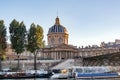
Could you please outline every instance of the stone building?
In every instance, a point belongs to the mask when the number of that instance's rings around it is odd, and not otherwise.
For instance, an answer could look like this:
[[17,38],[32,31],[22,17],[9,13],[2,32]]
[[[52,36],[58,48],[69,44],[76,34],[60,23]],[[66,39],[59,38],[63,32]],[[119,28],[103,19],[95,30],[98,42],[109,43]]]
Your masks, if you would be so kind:
[[[116,53],[120,51],[120,40],[115,40],[115,42],[110,43],[106,43],[102,42],[100,46],[100,47],[95,45],[91,47],[90,46],[86,47],[79,48],[75,47],[77,46],[69,45],[69,39],[68,41],[69,35],[69,34],[66,28],[67,27],[62,26],[60,23],[59,17],[56,17],[55,22],[55,24],[51,27],[49,28],[47,36],[48,44],[45,48],[42,49],[42,53],[40,49],[40,51],[37,56],[38,58],[47,59],[59,60],[66,59],[72,59],[78,57],[90,57],[102,55],[113,53]],[[11,44],[8,44],[7,47],[6,52],[7,50],[6,54],[7,60],[13,60],[17,59],[17,55],[15,53],[13,49],[12,51]],[[28,59],[26,60],[32,59],[34,58],[33,55],[34,54],[29,53],[31,52],[25,51],[20,55],[20,59],[24,60]]]
[[43,52],[41,56],[43,58],[56,59],[54,60],[61,59],[59,60],[64,59],[69,59],[74,57],[77,56],[78,52],[78,51],[77,47],[73,46],[68,44],[68,37],[69,35],[66,28],[60,24],[60,21],[58,17],[55,19],[55,24],[51,27],[49,28],[47,36],[48,41],[48,45],[44,48],[42,52]]

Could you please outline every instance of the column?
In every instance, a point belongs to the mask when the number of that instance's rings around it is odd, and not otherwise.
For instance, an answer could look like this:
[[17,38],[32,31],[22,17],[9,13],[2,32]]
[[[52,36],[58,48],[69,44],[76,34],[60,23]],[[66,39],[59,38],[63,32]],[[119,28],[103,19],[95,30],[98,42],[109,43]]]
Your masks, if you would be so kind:
[[59,58],[59,51],[58,53],[58,60]]
[[55,52],[51,52],[53,53],[53,59],[55,59]]
[[70,50],[70,58],[72,58],[72,54]]
[[65,51],[66,55],[66,60],[67,58],[67,51]]
[[57,52],[55,52],[56,59],[57,61]]
[[69,57],[68,57],[70,60],[70,51],[68,51]]
[[53,52],[51,52],[51,58],[53,58]]
[[61,50],[60,52],[60,61],[61,59]]
[[58,59],[58,52],[56,50],[56,59]]
[[54,55],[56,61],[56,52],[54,52]]

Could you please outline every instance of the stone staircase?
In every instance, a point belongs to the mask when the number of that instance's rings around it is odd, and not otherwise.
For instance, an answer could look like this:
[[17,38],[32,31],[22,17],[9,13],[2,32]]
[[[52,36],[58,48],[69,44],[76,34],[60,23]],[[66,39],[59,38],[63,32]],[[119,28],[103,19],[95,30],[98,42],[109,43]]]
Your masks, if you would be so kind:
[[64,61],[53,67],[50,69],[64,69],[69,67],[74,66],[74,59],[68,59]]

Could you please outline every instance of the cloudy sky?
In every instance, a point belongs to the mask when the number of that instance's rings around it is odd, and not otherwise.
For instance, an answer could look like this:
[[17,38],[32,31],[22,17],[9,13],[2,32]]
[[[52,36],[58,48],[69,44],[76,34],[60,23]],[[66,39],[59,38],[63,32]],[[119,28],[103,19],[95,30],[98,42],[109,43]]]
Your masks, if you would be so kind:
[[[94,44],[100,45],[101,42],[114,42],[115,39],[120,39],[120,0],[0,0],[0,19],[4,21],[8,31],[9,25],[13,19],[15,19],[21,22],[23,20],[28,30],[30,27],[30,26],[33,22],[42,26],[44,30],[44,35],[46,43],[47,45],[47,34],[50,27],[54,25],[55,21],[55,18],[58,16],[60,19],[60,24],[67,28],[69,35],[69,44],[76,45],[74,46],[79,46],[96,45]],[[10,33],[6,34],[9,35],[9,34]]]

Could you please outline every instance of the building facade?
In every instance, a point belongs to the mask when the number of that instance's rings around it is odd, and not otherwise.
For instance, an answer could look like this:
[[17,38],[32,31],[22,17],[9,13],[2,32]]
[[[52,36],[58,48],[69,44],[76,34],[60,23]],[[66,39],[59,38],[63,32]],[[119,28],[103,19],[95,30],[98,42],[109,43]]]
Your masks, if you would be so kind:
[[[40,49],[39,53],[37,55],[38,58],[47,59],[59,60],[66,59],[72,59],[76,57],[91,57],[95,56],[108,54],[112,53],[116,53],[120,51],[120,41],[119,39],[115,40],[115,42],[104,43],[103,41],[100,46],[100,47],[96,45],[84,47],[83,46],[80,48],[75,47],[77,46],[69,45],[68,38],[69,38],[69,34],[66,28],[67,27],[65,27],[60,24],[60,20],[58,16],[57,18],[56,16],[55,23],[52,27],[49,28],[47,36],[48,44],[45,48],[42,49],[42,53]],[[7,60],[13,60],[17,59],[17,56],[13,49],[12,51],[11,44],[9,44],[8,46],[7,44],[6,54]],[[20,59],[34,59],[33,54],[29,53],[31,52],[25,51],[20,55]]]
[[51,27],[49,28],[47,36],[48,40],[48,45],[43,49],[41,57],[43,58],[56,59],[54,60],[61,59],[59,60],[64,59],[69,59],[74,57],[77,56],[78,52],[78,51],[77,47],[71,46],[73,45],[68,45],[68,36],[69,36],[68,32],[66,28],[60,24],[60,21],[58,17],[55,19],[55,24]]
[[109,44],[106,44],[106,45],[103,43],[102,42],[100,47],[96,45],[91,46],[91,47],[89,46],[84,48],[82,47],[83,48],[78,48],[74,46],[68,44],[68,36],[69,36],[68,32],[66,28],[60,24],[60,21],[58,17],[55,20],[55,24],[51,27],[49,28],[47,36],[48,40],[48,46],[47,46],[43,49],[41,57],[43,58],[54,59],[56,60],[61,59],[59,60],[64,59],[72,59],[78,57],[90,57],[102,55],[114,53],[119,52],[119,44],[120,40],[116,40],[115,43],[117,42],[118,43],[113,46],[113,43]]

